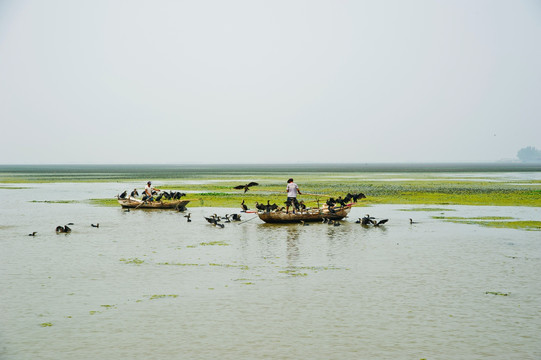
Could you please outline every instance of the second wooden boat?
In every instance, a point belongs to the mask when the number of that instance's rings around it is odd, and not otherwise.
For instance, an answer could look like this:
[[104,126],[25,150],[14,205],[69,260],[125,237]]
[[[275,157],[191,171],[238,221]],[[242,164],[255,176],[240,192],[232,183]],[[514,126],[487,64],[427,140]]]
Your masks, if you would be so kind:
[[257,214],[260,219],[267,223],[298,223],[302,221],[307,222],[312,222],[323,221],[324,219],[333,220],[340,220],[347,216],[351,209],[351,204],[343,207],[337,208],[330,210],[327,208],[321,208],[309,209],[302,212],[299,211],[287,213],[283,211],[267,212],[258,212]]

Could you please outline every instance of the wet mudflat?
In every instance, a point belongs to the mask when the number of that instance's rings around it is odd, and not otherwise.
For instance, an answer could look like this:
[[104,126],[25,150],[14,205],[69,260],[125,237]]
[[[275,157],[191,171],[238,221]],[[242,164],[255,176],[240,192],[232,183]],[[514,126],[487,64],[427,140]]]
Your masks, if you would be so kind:
[[[176,211],[125,211],[118,207],[97,206],[85,200],[103,197],[134,185],[110,183],[41,183],[37,184],[8,184],[23,190],[0,189],[4,202],[1,208],[0,271],[2,314],[0,324],[0,357],[4,359],[185,358],[215,359],[294,358],[342,358],[472,359],[495,358],[538,359],[541,355],[539,316],[541,312],[541,251],[540,232],[508,228],[494,228],[444,219],[460,217],[509,218],[526,221],[541,220],[540,207],[381,205],[354,208],[340,226],[316,224],[267,225],[250,214],[242,214],[243,223],[226,223],[223,229],[206,223],[204,215],[240,213],[238,208],[208,208],[188,206],[192,222]],[[368,213],[378,218],[389,218],[389,222],[378,228],[361,226],[354,221]],[[73,222],[70,234],[55,234],[55,226]]]

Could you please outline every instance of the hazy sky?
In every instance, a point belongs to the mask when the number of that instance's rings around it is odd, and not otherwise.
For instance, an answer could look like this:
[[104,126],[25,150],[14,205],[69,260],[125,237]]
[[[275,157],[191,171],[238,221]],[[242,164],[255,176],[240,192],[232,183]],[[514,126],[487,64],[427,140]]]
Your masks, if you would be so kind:
[[519,149],[528,145],[541,149],[541,2],[537,0],[391,1],[296,0],[280,1],[142,1],[0,0],[0,117],[2,129],[0,164],[88,163],[230,163],[494,161],[515,158]]

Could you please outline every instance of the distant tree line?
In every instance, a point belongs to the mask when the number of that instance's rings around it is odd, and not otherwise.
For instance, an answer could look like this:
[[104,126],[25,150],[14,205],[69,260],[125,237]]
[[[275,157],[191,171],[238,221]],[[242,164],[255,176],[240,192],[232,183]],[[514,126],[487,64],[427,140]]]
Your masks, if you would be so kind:
[[541,150],[539,150],[532,146],[528,146],[528,147],[523,148],[518,151],[517,156],[521,162],[541,162]]

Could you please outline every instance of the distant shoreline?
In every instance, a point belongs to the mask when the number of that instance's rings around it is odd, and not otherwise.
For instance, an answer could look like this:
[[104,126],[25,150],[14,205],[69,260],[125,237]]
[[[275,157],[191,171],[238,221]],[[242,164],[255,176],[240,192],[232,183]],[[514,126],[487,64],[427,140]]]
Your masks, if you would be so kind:
[[267,172],[361,172],[534,172],[541,171],[541,163],[498,162],[484,163],[468,163],[461,162],[457,163],[333,163],[265,164],[40,164],[0,165],[0,173],[37,173],[60,172],[77,173],[96,172],[119,173],[131,172],[164,171],[231,172],[252,172],[256,173]]

